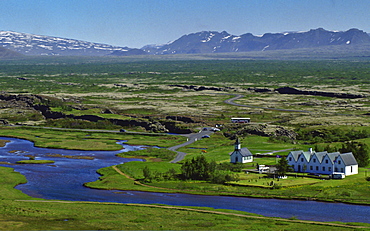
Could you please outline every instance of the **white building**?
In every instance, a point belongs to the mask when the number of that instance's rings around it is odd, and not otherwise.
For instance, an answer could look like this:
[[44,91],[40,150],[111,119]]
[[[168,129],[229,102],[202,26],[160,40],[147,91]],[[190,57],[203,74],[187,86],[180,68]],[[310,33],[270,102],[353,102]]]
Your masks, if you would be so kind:
[[311,149],[308,151],[292,151],[287,155],[288,164],[293,168],[295,172],[302,172],[318,174],[343,174],[347,176],[350,175],[358,174],[358,164],[352,153],[342,153],[336,152],[332,153],[322,152],[316,152]]
[[234,123],[250,123],[250,118],[231,118],[231,122]]
[[235,149],[234,150],[230,155],[230,162],[233,163],[244,163],[253,162],[253,154],[246,148],[241,148],[241,145],[238,138],[237,138],[235,143],[234,145]]

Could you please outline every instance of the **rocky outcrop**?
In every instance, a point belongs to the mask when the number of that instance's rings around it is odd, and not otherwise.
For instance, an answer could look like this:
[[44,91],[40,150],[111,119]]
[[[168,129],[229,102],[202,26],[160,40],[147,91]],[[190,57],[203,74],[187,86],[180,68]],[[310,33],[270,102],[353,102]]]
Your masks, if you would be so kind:
[[8,121],[4,119],[0,119],[0,125],[7,125],[10,123]]
[[267,88],[263,88],[251,87],[252,88],[248,88],[247,90],[255,92],[260,93],[272,92],[272,90]]
[[351,99],[360,98],[364,98],[367,96],[344,93],[325,92],[315,91],[309,91],[299,90],[294,88],[288,87],[283,87],[281,88],[275,89],[275,91],[281,94],[288,94],[303,95],[307,95],[322,96],[329,97],[344,98]]
[[151,121],[141,121],[138,119],[127,120],[115,119],[107,119],[99,116],[93,115],[85,115],[79,116],[69,115],[59,112],[52,112],[48,106],[42,105],[35,105],[35,109],[39,110],[46,119],[56,119],[67,118],[84,120],[92,122],[96,122],[104,120],[107,120],[112,123],[124,127],[133,126],[137,126],[145,128],[145,130],[153,132],[169,132],[173,133],[186,134],[191,133],[191,129],[184,129],[177,127],[175,122],[162,122],[150,120]]
[[166,119],[169,120],[181,121],[187,123],[195,123],[195,122],[192,118],[180,116],[167,116]]
[[37,103],[41,102],[41,97],[36,95],[16,95],[4,94],[0,94],[0,100],[6,101],[9,106],[9,107],[22,108],[31,108],[33,107],[35,103]]
[[280,126],[268,124],[249,124],[245,125],[233,125],[232,127],[228,128],[224,127],[223,131],[225,131],[224,133],[225,137],[229,137],[230,139],[234,139],[237,137],[242,137],[248,135],[255,135],[275,138],[279,140],[288,140],[292,142],[296,140],[297,136],[296,132],[290,129]]
[[[41,96],[35,95],[16,95],[0,94],[0,100],[6,101],[9,106],[20,108],[31,108],[41,113],[45,119],[61,119],[66,118],[84,120],[92,122],[96,122],[106,120],[114,124],[125,127],[132,126],[139,126],[145,128],[145,130],[153,132],[169,132],[173,133],[186,134],[191,133],[191,130],[186,128],[182,128],[178,126],[179,122],[165,121],[158,121],[148,117],[146,121],[138,119],[125,120],[117,119],[107,119],[99,116],[93,115],[86,115],[76,116],[72,114],[66,114],[59,112],[51,111],[49,106],[41,104],[43,102],[49,100]],[[187,123],[191,123],[195,122],[190,118],[184,117],[177,117],[177,121],[181,121]],[[109,114],[114,113],[110,110],[106,109],[102,112],[105,114]],[[5,121],[0,121],[0,124],[7,124],[7,121],[3,120]]]
[[177,84],[173,85],[168,85],[171,87],[178,87],[189,90],[200,91],[208,90],[219,91],[223,91],[232,90],[235,88],[229,87],[210,87],[200,86],[188,85],[184,85]]

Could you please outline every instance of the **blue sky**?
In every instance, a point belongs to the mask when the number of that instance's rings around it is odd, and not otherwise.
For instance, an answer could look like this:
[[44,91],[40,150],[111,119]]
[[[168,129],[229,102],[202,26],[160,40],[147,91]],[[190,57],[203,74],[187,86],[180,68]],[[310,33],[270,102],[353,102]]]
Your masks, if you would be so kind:
[[370,33],[370,0],[0,0],[0,7],[3,11],[0,15],[0,30],[5,30],[77,39],[114,45],[140,48],[148,44],[163,44],[187,34],[206,30],[219,31],[226,31],[234,35],[240,35],[245,33],[262,34],[270,32],[305,31],[321,27],[328,30],[347,30],[351,28],[357,28]]

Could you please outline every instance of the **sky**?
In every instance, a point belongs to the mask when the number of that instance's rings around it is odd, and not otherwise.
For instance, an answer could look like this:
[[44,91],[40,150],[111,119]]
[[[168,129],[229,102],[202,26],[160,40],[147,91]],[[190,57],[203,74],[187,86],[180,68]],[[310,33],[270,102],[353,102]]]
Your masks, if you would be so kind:
[[306,31],[320,27],[331,31],[344,31],[354,27],[370,33],[370,0],[0,0],[0,7],[2,11],[0,15],[0,31],[11,31],[67,38],[133,48],[139,48],[149,44],[163,44],[177,39],[186,34],[194,33],[202,31],[226,31],[231,34],[238,35],[249,33],[256,35],[261,35],[265,33],[272,33],[292,31]]

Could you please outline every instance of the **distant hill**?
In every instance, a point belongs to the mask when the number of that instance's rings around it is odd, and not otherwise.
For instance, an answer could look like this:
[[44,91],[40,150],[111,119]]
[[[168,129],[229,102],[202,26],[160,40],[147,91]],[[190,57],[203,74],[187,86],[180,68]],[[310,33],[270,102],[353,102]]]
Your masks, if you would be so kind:
[[10,50],[3,47],[0,47],[0,59],[7,58],[14,58],[23,56],[21,54]]
[[370,36],[366,33],[358,29],[351,29],[347,31],[341,32],[328,31],[320,28],[304,32],[268,33],[261,36],[256,36],[249,33],[238,36],[232,35],[225,31],[221,32],[210,31],[206,31],[185,35],[170,43],[160,46],[146,46],[141,48],[151,54],[161,55],[164,54],[191,54],[214,53],[244,52],[257,51],[265,51],[289,49],[312,48],[343,45],[348,46],[370,44]]
[[50,55],[73,56],[102,56],[110,54],[116,51],[128,51],[132,48],[124,47],[113,46],[105,44],[95,43],[72,39],[30,34],[7,31],[0,31],[0,45],[6,48],[20,53],[26,55]]
[[134,49],[126,50],[125,51],[119,50],[115,51],[108,55],[117,56],[128,56],[141,55],[145,55],[149,54],[145,51],[141,49],[133,48]]
[[135,48],[121,47],[72,39],[38,35],[6,31],[0,31],[0,45],[10,50],[26,55],[49,55],[72,56],[107,56],[105,55],[117,56],[149,55],[204,54],[219,54],[224,53],[239,54],[247,52],[265,52],[298,50],[305,49],[305,54],[309,54],[311,49],[313,53],[322,48],[322,51],[329,51],[333,54],[333,49],[335,52],[348,51],[361,52],[361,56],[369,56],[369,52],[370,38],[369,34],[358,29],[351,29],[347,31],[330,31],[319,28],[304,32],[268,33],[258,36],[248,33],[238,36],[229,34],[225,31],[221,32],[211,31],[205,31],[184,35],[175,41],[162,45],[147,45],[140,49]]

